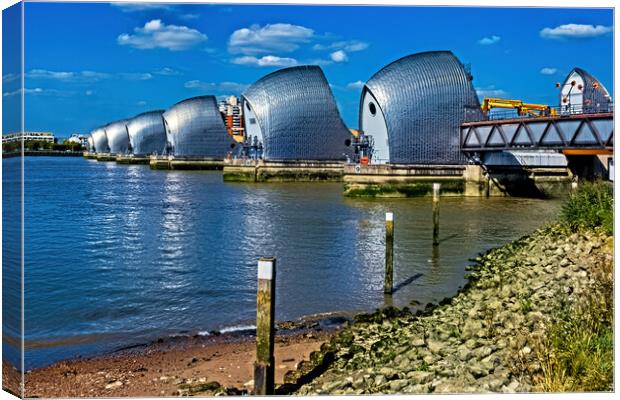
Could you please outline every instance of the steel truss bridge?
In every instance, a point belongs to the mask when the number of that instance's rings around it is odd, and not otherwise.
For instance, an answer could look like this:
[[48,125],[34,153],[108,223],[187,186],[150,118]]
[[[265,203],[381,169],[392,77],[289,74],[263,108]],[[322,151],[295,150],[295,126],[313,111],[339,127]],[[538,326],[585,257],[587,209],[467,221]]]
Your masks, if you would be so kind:
[[557,150],[567,153],[613,153],[613,133],[614,129],[613,112],[600,112],[602,113],[563,115],[544,117],[517,118],[498,120],[490,120],[462,123],[460,130],[460,146],[462,151],[468,153],[513,150]]

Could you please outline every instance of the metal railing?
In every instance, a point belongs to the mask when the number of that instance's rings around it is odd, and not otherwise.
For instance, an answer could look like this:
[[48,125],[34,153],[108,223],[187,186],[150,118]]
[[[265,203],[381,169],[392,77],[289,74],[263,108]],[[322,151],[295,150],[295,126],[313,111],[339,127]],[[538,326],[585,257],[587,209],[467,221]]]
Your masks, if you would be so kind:
[[522,119],[542,117],[565,117],[573,115],[592,114],[607,113],[614,112],[613,102],[606,105],[595,106],[573,105],[550,107],[550,112],[545,114],[543,112],[539,115],[518,115],[516,109],[499,109],[491,110],[482,121],[487,120],[494,121],[494,120],[517,119]]

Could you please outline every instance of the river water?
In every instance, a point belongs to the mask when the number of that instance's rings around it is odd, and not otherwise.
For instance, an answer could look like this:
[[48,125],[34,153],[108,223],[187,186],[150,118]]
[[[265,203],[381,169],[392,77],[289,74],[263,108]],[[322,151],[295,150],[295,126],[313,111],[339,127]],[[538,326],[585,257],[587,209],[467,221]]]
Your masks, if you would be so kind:
[[[395,305],[407,305],[413,300],[423,304],[451,296],[464,284],[465,267],[476,254],[527,234],[558,213],[560,201],[507,198],[441,198],[440,245],[433,251],[430,198],[381,200],[343,198],[341,183],[224,184],[220,172],[154,171],[147,166],[128,166],[76,158],[26,157],[25,162],[25,369],[42,366],[64,358],[97,354],[175,334],[195,334],[252,325],[255,314],[256,262],[261,255],[277,257],[277,320],[289,320],[316,313],[372,310],[383,305],[384,241],[385,211],[395,212]],[[5,171],[14,168],[21,159],[2,160]],[[12,174],[4,174],[4,187],[10,187]],[[2,321],[5,333],[17,332]]]

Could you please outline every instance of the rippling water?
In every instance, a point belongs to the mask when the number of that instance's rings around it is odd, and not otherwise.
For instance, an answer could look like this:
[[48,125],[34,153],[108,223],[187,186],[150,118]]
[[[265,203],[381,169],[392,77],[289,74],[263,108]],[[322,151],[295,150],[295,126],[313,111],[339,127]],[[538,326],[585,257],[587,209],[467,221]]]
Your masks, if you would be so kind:
[[[260,256],[277,256],[277,320],[286,320],[320,312],[371,310],[384,304],[383,285],[384,255],[384,213],[388,210],[395,212],[395,286],[407,281],[392,297],[397,306],[416,300],[423,304],[453,295],[464,282],[464,268],[475,254],[522,236],[557,214],[559,202],[524,199],[443,198],[441,204],[440,247],[433,252],[430,199],[361,200],[343,198],[341,184],[226,184],[218,172],[152,171],[146,166],[127,166],[75,158],[28,157],[25,161],[25,291],[26,369],[69,357],[95,354],[177,333],[195,333],[252,324],[255,313],[256,261]],[[3,160],[4,169],[19,159]]]

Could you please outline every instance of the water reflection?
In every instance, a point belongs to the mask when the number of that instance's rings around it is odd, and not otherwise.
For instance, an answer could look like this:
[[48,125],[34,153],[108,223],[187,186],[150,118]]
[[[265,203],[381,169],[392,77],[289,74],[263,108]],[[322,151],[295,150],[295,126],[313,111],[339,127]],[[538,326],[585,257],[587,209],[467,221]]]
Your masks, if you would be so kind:
[[[315,313],[348,310],[372,310],[388,301],[400,307],[416,300],[423,304],[450,296],[464,283],[464,267],[471,256],[525,234],[556,213],[558,203],[518,199],[442,199],[440,246],[432,247],[432,220],[430,199],[386,200],[343,199],[341,184],[277,184],[255,185],[223,183],[219,172],[152,171],[146,166],[125,166],[112,163],[93,163],[83,159],[29,158],[27,205],[27,267],[26,338],[33,343],[54,343],[50,347],[36,346],[27,351],[26,363],[31,367],[78,354],[87,355],[184,331],[192,333],[252,324],[255,317],[256,261],[261,255],[278,257],[277,317],[280,321]],[[388,300],[383,296],[385,211],[395,212],[394,282],[397,290]]]

